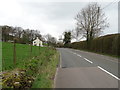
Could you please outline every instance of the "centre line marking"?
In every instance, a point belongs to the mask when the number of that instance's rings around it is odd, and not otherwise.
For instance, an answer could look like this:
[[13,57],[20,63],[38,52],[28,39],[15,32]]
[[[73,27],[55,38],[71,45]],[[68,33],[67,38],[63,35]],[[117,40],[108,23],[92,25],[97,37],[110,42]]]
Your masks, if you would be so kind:
[[81,55],[77,54],[77,56],[82,57]]
[[113,77],[118,80],[120,80],[120,78],[119,78],[106,70],[99,66],[97,66],[98,68],[105,72]]
[[78,55],[76,56],[82,57],[82,56],[78,54],[73,52],[73,54]]
[[[82,57],[82,56],[76,53],[72,52],[70,52],[80,57]],[[90,63],[94,63],[93,62],[87,59],[87,58],[83,58]]]
[[[82,56],[76,53],[72,52],[70,52],[80,57],[82,57]],[[93,62],[85,58],[84,59],[90,63],[94,63]]]
[[90,63],[94,63],[93,62],[85,58],[84,59]]
[[73,52],[73,54],[76,54],[77,56],[77,54]]

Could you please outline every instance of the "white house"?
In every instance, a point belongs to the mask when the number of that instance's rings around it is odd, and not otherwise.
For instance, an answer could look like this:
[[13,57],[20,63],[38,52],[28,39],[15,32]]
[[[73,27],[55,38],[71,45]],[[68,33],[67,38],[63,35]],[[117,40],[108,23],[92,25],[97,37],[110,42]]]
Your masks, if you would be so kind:
[[42,42],[43,41],[39,40],[38,36],[33,42],[33,45],[36,46],[41,46],[42,48],[43,44],[42,46]]

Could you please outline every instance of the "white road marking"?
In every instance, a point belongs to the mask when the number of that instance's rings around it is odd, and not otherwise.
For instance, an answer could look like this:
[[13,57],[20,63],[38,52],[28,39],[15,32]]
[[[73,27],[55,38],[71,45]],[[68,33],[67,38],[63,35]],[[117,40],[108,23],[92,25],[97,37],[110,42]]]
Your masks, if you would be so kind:
[[62,64],[61,53],[60,54],[60,68],[62,68]]
[[87,58],[83,58],[90,63],[94,63],[93,62],[87,59]]
[[75,53],[71,51],[70,50],[71,53],[77,55],[77,53]]
[[119,78],[106,70],[99,66],[97,66],[98,68],[110,75],[118,80],[120,80],[120,78]]
[[[119,78],[113,74],[111,73],[99,66],[97,66],[98,68],[105,72],[113,77],[118,80],[120,80],[120,78]],[[82,56],[78,54],[71,51],[70,50],[71,53],[76,55],[80,57],[82,57]],[[91,63],[94,63],[91,61],[86,58],[84,58],[85,60]],[[60,60],[61,62],[61,59]],[[119,63],[119,62],[118,61],[118,63]],[[60,67],[61,67],[61,66],[60,65]]]
[[55,76],[54,81],[54,88],[56,88],[56,81],[58,73],[58,69],[57,67]]
[[[72,52],[70,52],[80,57],[82,57],[82,56],[76,53]],[[94,63],[93,62],[87,59],[87,58],[83,58],[90,63]]]
[[82,57],[81,55],[77,54],[77,56]]
[[[116,61],[105,58],[106,60],[111,61],[116,63],[120,63],[119,60]],[[103,56],[108,57],[108,56],[103,55],[91,52],[88,53],[90,53],[102,56],[103,58]],[[76,51],[80,51],[79,52],[82,50],[77,50],[73,49]]]
[[82,56],[76,53],[72,53],[80,57],[82,57]]
[[77,54],[73,52],[73,54],[77,55]]
[[72,52],[70,52],[80,57],[82,57],[82,56],[76,53]]

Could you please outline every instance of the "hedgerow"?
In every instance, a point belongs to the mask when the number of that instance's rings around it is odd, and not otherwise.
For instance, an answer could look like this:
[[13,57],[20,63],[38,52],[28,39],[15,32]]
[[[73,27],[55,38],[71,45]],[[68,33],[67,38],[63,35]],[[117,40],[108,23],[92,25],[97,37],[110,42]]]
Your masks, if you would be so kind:
[[103,53],[107,54],[120,56],[120,34],[110,34],[112,35],[107,35],[96,38],[92,40],[91,44],[89,44],[89,48],[87,48],[87,42],[85,41],[76,42],[72,43],[70,47],[76,49],[87,50],[100,53]]

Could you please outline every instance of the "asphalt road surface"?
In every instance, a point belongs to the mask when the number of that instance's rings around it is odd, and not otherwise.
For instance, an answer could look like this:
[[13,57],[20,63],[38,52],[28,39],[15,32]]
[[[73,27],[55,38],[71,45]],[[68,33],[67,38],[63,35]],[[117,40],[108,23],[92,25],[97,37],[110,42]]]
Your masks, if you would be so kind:
[[89,52],[82,51],[78,50],[63,48],[58,48],[58,50],[60,53],[60,65],[57,69],[55,80],[55,88],[118,88],[118,82],[120,79],[118,77],[118,59],[116,58],[111,57],[102,55]]

